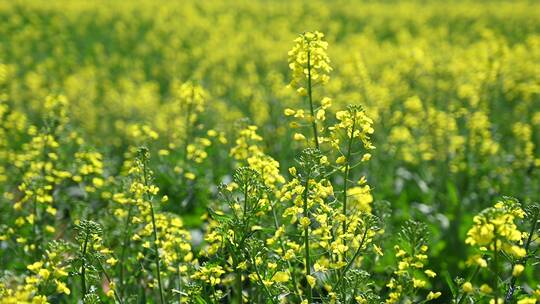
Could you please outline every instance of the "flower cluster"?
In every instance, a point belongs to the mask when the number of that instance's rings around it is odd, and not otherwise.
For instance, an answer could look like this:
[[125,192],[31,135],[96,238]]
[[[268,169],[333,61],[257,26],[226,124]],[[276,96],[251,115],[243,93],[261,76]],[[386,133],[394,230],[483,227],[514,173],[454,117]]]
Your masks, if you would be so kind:
[[[511,198],[506,198],[498,202],[492,207],[485,210],[473,218],[474,225],[467,233],[466,243],[470,245],[497,252],[502,251],[517,258],[521,258],[525,256],[526,252],[523,248],[517,245],[521,241],[526,237],[526,234],[520,231],[515,221],[524,218],[525,213],[517,201]],[[483,263],[480,259],[478,263]]]
[[[530,205],[525,210],[516,198],[506,197],[492,205],[473,218],[474,224],[467,234],[466,243],[474,247],[476,251],[469,259],[468,264],[474,266],[475,270],[466,280],[460,279],[455,281],[460,287],[461,293],[454,294],[456,300],[462,301],[469,299],[480,300],[495,304],[507,302],[515,296],[518,303],[536,303],[537,298],[534,291],[532,295],[517,287],[518,279],[523,275],[531,253],[537,250],[536,238],[540,215],[540,208],[536,205]],[[527,221],[530,227],[528,232],[521,231],[521,227],[526,227]]]
[[[288,52],[289,60],[289,67],[292,72],[292,79],[289,85],[294,88],[302,95],[306,95],[312,85],[321,84],[326,84],[329,79],[329,74],[332,70],[329,58],[326,51],[328,46],[327,42],[323,40],[324,36],[321,32],[316,31],[314,32],[308,32],[304,33],[294,40],[295,46]],[[306,85],[305,81],[310,82]]]
[[[428,289],[430,279],[438,276],[433,270],[425,268],[428,258],[427,254],[428,248],[425,237],[426,231],[425,225],[414,221],[406,223],[401,233],[401,238],[404,243],[402,246],[396,244],[394,248],[396,252],[395,256],[397,260],[397,267],[392,278],[386,286],[391,290],[385,303],[389,304],[394,303],[400,303],[401,299],[414,298],[419,291]],[[440,297],[442,293],[438,291],[429,291],[425,299],[428,301],[436,299]]]
[[1,302],[6,304],[25,303],[48,303],[48,295],[59,295],[63,294],[68,295],[72,292],[66,283],[69,275],[69,267],[63,255],[69,249],[67,244],[60,242],[52,242],[44,253],[43,258],[33,263],[26,266],[27,272],[23,277],[12,277],[4,278],[7,283],[0,283],[0,294]]

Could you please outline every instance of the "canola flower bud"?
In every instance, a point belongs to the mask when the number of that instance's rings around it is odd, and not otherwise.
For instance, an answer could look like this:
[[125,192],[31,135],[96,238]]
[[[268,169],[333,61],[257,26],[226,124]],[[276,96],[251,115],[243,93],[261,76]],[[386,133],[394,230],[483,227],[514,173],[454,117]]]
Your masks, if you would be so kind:
[[525,268],[524,265],[520,264],[517,264],[513,266],[512,276],[517,277],[521,275]]
[[472,284],[469,282],[465,282],[461,287],[464,292],[467,293],[472,293],[474,289]]
[[294,139],[294,140],[298,141],[302,141],[306,139],[304,135],[300,133],[295,133],[293,137]]
[[482,284],[480,287],[480,291],[483,293],[484,293],[488,294],[492,292],[493,290],[490,286],[486,284]]
[[438,298],[443,294],[440,292],[434,292],[430,291],[427,296],[426,298],[428,301],[433,300]]
[[279,271],[275,273],[272,279],[274,282],[279,283],[284,283],[288,281],[289,281],[290,277],[288,273],[283,271]]
[[57,280],[54,280],[57,286],[57,292],[67,294],[65,295],[69,295],[71,292],[70,290],[65,283]]
[[305,228],[308,227],[311,223],[310,219],[306,217],[302,217],[300,220],[300,222],[301,226]]
[[308,283],[311,287],[311,288],[315,287],[316,282],[316,278],[310,275],[308,275],[307,274],[306,279]]
[[416,288],[424,288],[426,286],[427,282],[423,280],[419,279],[413,278],[413,287]]
[[295,115],[296,111],[292,109],[288,108],[284,110],[284,115],[286,116],[290,116]]

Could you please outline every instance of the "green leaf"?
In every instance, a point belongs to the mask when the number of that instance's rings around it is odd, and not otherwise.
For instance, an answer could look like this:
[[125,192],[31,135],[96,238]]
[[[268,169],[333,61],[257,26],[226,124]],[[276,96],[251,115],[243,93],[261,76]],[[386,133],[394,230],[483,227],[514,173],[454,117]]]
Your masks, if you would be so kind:
[[458,289],[451,277],[448,271],[444,271],[443,275],[449,287],[454,298],[457,297],[458,293]]

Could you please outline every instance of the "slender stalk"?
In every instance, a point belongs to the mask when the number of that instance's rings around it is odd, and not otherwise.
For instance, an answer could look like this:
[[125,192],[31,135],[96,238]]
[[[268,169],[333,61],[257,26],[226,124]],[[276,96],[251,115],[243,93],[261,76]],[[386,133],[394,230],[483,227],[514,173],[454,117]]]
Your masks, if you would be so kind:
[[[472,281],[474,278],[478,273],[480,269],[480,267],[478,264],[475,269],[472,274],[471,274],[467,280],[468,281]],[[460,299],[458,303],[458,304],[462,304],[467,297],[466,298],[466,294],[463,294]]]
[[212,284],[211,286],[211,290],[212,294],[211,298],[213,302],[211,303],[220,303],[217,301],[219,301],[216,294],[216,290],[214,286]]
[[[353,257],[348,263],[344,269],[341,273],[337,283],[336,286],[340,287],[342,281],[348,271],[352,265],[359,255],[366,238],[368,229],[367,226],[362,237],[362,240],[358,248]],[[346,292],[345,288],[340,288],[341,290],[341,295],[344,302],[346,301]]]
[[261,276],[255,260],[251,256],[247,251],[246,249],[246,253],[255,269],[255,273],[259,282],[263,287],[263,289],[272,303],[276,303],[273,295],[265,284]]
[[[32,228],[34,235],[35,240],[34,241],[35,245],[34,254],[35,260],[38,260],[43,246],[44,236],[39,226],[41,221],[40,220],[39,212],[36,195],[34,193],[33,200],[33,213],[34,217],[33,221]],[[41,168],[41,179],[42,177],[41,187],[45,186],[45,178],[46,174],[45,165],[48,160],[47,146],[49,138],[49,129],[46,127],[45,138],[43,145],[42,154],[42,158],[43,164]]]
[[150,201],[150,206],[152,222],[153,229],[154,247],[157,271],[156,270],[157,274],[158,284],[159,288],[160,300],[162,304],[164,303],[164,298],[162,288],[161,278],[160,271],[160,261],[158,244],[156,224],[155,220],[155,216],[153,208],[153,205]]
[[341,283],[345,275],[348,271],[354,262],[358,257],[361,251],[367,237],[367,234],[369,229],[367,226],[363,234],[362,239],[358,248],[353,257],[347,264],[341,273],[340,277],[336,285],[339,286]]
[[38,241],[42,238],[38,236],[38,229],[37,225],[38,217],[38,212],[36,196],[35,194],[33,197],[33,211],[34,217],[32,227],[33,232],[36,246],[36,248],[34,248],[34,260],[38,260],[39,258],[40,241]]
[[235,264],[235,281],[238,297],[238,304],[242,304],[243,302],[243,292],[242,279],[242,275],[238,268],[238,264],[236,262]]
[[315,146],[318,150],[319,148],[319,143],[317,127],[315,118],[313,102],[312,91],[312,86],[311,65],[311,54],[309,50],[308,49],[307,58],[308,80],[308,98],[310,107],[310,111],[314,136],[314,140]]
[[90,235],[89,227],[86,228],[86,232],[85,239],[83,245],[82,257],[81,274],[81,279],[82,299],[84,300],[85,295],[87,290],[86,285],[86,276],[85,278],[86,272],[86,255],[89,237]]
[[131,216],[133,207],[132,203],[128,210],[128,214],[126,219],[124,231],[124,240],[121,252],[120,259],[120,269],[119,280],[123,295],[125,290],[124,274],[126,261],[125,262],[125,257],[127,249],[129,245],[130,235],[130,230]]
[[[536,229],[538,221],[539,214],[540,212],[536,212],[534,218],[533,217],[533,222],[527,241],[525,245],[526,256],[521,259],[520,259],[519,263],[524,265],[525,266],[527,262],[528,258],[529,248],[532,241],[532,237]],[[505,304],[510,302],[513,296],[513,294],[515,290],[515,286],[517,281],[517,277],[515,276],[514,276],[511,281],[508,291],[505,298]],[[514,263],[512,266],[516,265]]]
[[343,233],[346,233],[347,229],[347,198],[348,182],[350,171],[350,160],[353,140],[356,124],[356,110],[354,110],[353,113],[353,123],[348,144],[348,147],[346,159],[346,165],[344,174],[343,197],[343,214],[345,217],[345,219],[343,223]]
[[[178,263],[177,268],[177,275],[178,287],[177,285],[178,291],[178,303],[181,304],[182,302],[182,297],[183,293],[182,290],[183,286],[181,270],[181,265],[180,260],[176,263]],[[180,258],[181,254],[177,247],[176,249],[176,253],[179,258]]]
[[247,224],[248,224],[248,221],[246,221],[247,210],[248,206],[248,187],[249,183],[248,181],[244,181],[244,201],[243,216],[242,220]]
[[[304,228],[304,236],[305,258],[305,264],[306,276],[311,275],[310,247],[309,249],[309,225]],[[303,204],[304,211],[305,217],[309,219],[308,199],[309,189],[309,173],[306,178],[304,193]],[[309,283],[306,287],[307,289],[307,298],[308,304],[312,303],[313,301],[312,289]]]
[[[235,277],[235,281],[238,297],[238,304],[243,304],[243,297],[242,274],[239,268],[238,270],[238,257],[233,253],[234,263]],[[249,219],[247,219],[248,197],[248,181],[244,179],[244,202],[242,220],[245,224],[243,226],[247,227]],[[243,237],[239,244],[242,244],[244,241]],[[236,232],[234,237],[236,240]]]
[[[160,262],[158,242],[156,223],[155,218],[155,214],[153,206],[152,197],[151,199],[145,191],[145,195],[149,204],[150,208],[151,217],[153,234],[153,246],[155,253],[155,257],[157,277],[159,290],[160,302],[161,304],[165,304],[164,298],[160,270]],[[144,183],[145,187],[148,187],[147,164],[147,160],[145,158],[143,161],[143,175]]]
[[[225,244],[231,254],[231,256],[233,261],[233,265],[235,282],[236,293],[238,297],[237,300],[237,304],[242,304],[243,300],[243,295],[242,276],[241,272],[238,266],[239,265],[238,258],[238,253],[234,249],[234,244],[233,244],[229,241]],[[233,242],[237,244],[238,244],[237,240],[236,239],[236,232],[233,237]]]
[[[107,280],[109,284],[109,288],[112,282],[113,282],[103,266],[101,262],[97,258],[97,263],[99,266],[99,267]],[[111,288],[111,289],[113,292],[114,296],[118,303],[122,304],[124,303],[122,299],[119,296],[116,288]]]
[[498,274],[499,268],[499,260],[498,262],[499,257],[497,243],[497,235],[495,235],[494,242],[494,266],[493,264],[494,270],[493,268],[494,274],[493,280],[494,289],[495,303],[498,304],[499,295],[498,280],[499,272]]
[[[180,269],[180,263],[178,263],[177,271],[178,289],[178,302],[179,304],[182,303],[182,279]],[[177,252],[177,255],[180,256],[179,252]]]
[[[295,268],[292,267],[292,265],[289,260],[286,260],[287,265],[288,267],[291,271],[291,279],[296,291],[298,292],[298,296],[300,297],[300,303],[303,299],[300,292],[294,273]],[[279,229],[279,225],[274,207],[272,207],[272,212],[274,220],[274,224],[277,231]],[[281,236],[278,238],[278,242],[283,253],[286,251]]]

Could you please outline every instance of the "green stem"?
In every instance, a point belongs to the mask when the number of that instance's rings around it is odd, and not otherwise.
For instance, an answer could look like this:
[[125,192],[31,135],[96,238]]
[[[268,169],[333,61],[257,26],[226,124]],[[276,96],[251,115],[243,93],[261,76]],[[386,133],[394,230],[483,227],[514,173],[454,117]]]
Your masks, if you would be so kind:
[[[34,235],[35,241],[35,246],[34,253],[35,261],[39,259],[43,245],[44,239],[44,235],[39,227],[40,223],[39,211],[36,197],[34,194],[33,199],[33,212],[34,216],[33,223],[33,227],[32,227]],[[42,154],[42,158],[43,164],[41,168],[41,176],[42,180],[41,183],[41,187],[45,187],[45,179],[46,173],[45,166],[48,161],[48,155],[47,146],[49,139],[48,140],[50,132],[48,128],[46,128],[46,132],[44,133],[45,139],[43,145]]]
[[[304,228],[304,236],[305,258],[305,263],[306,277],[311,274],[311,268],[309,240],[309,225]],[[309,173],[306,178],[303,201],[304,213],[305,217],[309,219],[308,199],[309,189]],[[306,287],[307,289],[307,298],[308,304],[311,304],[313,301],[312,289],[309,283]]]
[[254,267],[257,278],[259,281],[259,285],[260,283],[263,287],[263,289],[272,303],[276,303],[273,295],[265,284],[261,276],[257,266],[256,262],[246,250],[247,255],[249,258],[251,262]]
[[37,224],[38,218],[38,212],[36,196],[34,194],[33,201],[33,211],[34,217],[32,227],[33,232],[36,246],[36,248],[34,248],[34,260],[38,260],[40,255],[39,251],[40,247],[40,241],[41,237],[38,236],[38,222]]
[[211,286],[211,294],[212,292],[210,299],[212,299],[212,303],[219,303],[218,300],[216,293],[216,290],[214,286],[212,284]]
[[235,281],[235,285],[237,297],[237,302],[238,304],[242,304],[243,302],[243,293],[242,278],[242,274],[238,266],[239,266],[238,256],[239,254],[234,249],[234,244],[238,244],[237,240],[236,239],[236,233],[233,238],[232,242],[228,241],[226,245],[229,251],[233,261],[233,268],[235,275],[234,274]]
[[179,260],[176,262],[178,263],[177,268],[177,272],[178,290],[178,303],[181,304],[182,302],[182,291],[183,285],[181,272],[181,268],[180,257],[181,255],[178,248],[176,248],[176,253],[178,257]]
[[358,257],[361,251],[367,237],[367,234],[369,229],[367,226],[363,234],[362,239],[358,248],[353,257],[347,264],[343,271],[342,271],[339,279],[336,285],[339,287],[345,275],[352,266],[352,265],[354,262]]
[[[97,258],[97,263],[102,272],[107,280],[109,284],[109,288],[112,282],[112,281],[110,277],[103,266],[101,262]],[[118,303],[122,304],[124,303],[122,299],[119,296],[116,288],[111,288],[111,289],[113,292],[114,296]]]
[[81,280],[82,298],[83,302],[86,294],[86,277],[85,279],[86,271],[86,255],[88,242],[90,234],[89,228],[87,226],[85,238],[83,246],[82,256],[81,275]]
[[151,215],[153,231],[154,245],[156,268],[159,290],[160,300],[162,304],[165,302],[164,299],[161,280],[160,269],[160,261],[158,244],[157,231],[155,219],[155,216],[152,202],[149,202],[150,204]]
[[[178,263],[177,271],[178,289],[178,302],[179,304],[182,303],[182,279],[180,271],[180,263]],[[178,252],[177,251],[177,255],[180,256]]]
[[[294,270],[295,270],[289,260],[286,261],[288,267],[291,272],[291,276],[293,285],[300,299],[300,303],[303,300],[296,280]],[[278,228],[279,230],[279,225],[274,207],[272,207],[272,212],[274,220],[274,224],[277,232]],[[278,242],[283,254],[285,254],[286,251],[281,236],[278,238]]]
[[[526,256],[522,258],[522,259],[518,262],[524,266],[526,265],[528,258],[529,248],[532,241],[532,237],[536,229],[538,221],[539,214],[540,212],[536,212],[536,213],[533,219],[533,223],[525,246]],[[510,284],[509,289],[505,298],[505,304],[509,303],[513,296],[513,294],[515,290],[515,285],[517,281],[517,277],[515,275],[512,279]],[[512,266],[515,266],[514,262]]]
[[[157,230],[155,218],[155,214],[153,206],[152,198],[145,192],[146,197],[150,207],[152,225],[153,235],[153,246],[155,254],[156,269],[157,275],[158,285],[159,289],[160,303],[163,304],[165,303],[164,298],[160,270],[160,262],[158,242]],[[145,187],[148,187],[147,166],[147,159],[143,159],[143,175],[144,183]]]
[[129,245],[130,227],[131,217],[133,206],[131,203],[130,206],[128,210],[128,214],[126,219],[124,231],[124,240],[121,252],[120,259],[120,272],[119,276],[120,284],[122,291],[123,295],[125,290],[124,274],[126,261],[125,260],[126,251]]
[[493,281],[494,289],[495,303],[498,304],[499,294],[498,282],[499,270],[499,260],[498,262],[499,257],[497,243],[497,235],[495,235],[494,244],[494,263],[493,267],[494,275]]
[[242,279],[242,275],[239,269],[238,270],[238,265],[239,264],[235,263],[235,280],[238,297],[238,304],[242,304],[243,302],[243,292]]
[[246,221],[247,210],[248,206],[248,193],[249,181],[245,180],[244,183],[244,201],[243,216],[242,220],[246,223],[244,224],[248,224],[248,221]]
[[347,230],[347,198],[348,182],[350,170],[350,161],[352,146],[353,139],[356,123],[356,110],[354,110],[353,113],[353,123],[350,135],[346,159],[346,165],[344,175],[343,198],[343,214],[345,217],[343,224],[343,233],[345,234]]
[[310,107],[310,111],[314,136],[315,147],[319,150],[319,143],[317,127],[315,118],[313,102],[312,91],[312,86],[311,65],[311,55],[309,50],[308,49],[307,58],[308,80],[308,98]]
[[[480,267],[478,264],[472,274],[468,277],[467,281],[469,281],[469,282],[473,280],[475,276],[479,273]],[[460,299],[458,303],[458,304],[462,304],[465,299],[467,298],[466,294],[463,294]]]

